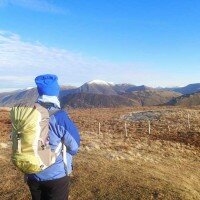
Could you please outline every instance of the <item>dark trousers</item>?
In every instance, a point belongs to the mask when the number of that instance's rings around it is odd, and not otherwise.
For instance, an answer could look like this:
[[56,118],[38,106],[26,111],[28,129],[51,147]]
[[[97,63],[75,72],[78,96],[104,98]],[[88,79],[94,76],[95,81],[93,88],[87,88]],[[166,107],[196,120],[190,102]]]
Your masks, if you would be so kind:
[[29,180],[27,182],[32,196],[32,200],[68,200],[69,188],[69,181],[70,181],[68,176],[65,176],[65,177],[53,180],[45,181],[38,181],[40,182]]

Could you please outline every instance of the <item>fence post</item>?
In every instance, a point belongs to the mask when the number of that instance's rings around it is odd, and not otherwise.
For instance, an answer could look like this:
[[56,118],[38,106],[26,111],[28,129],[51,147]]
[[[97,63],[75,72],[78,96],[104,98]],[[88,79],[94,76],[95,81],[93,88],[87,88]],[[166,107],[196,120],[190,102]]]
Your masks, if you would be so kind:
[[170,134],[170,129],[169,122],[168,123],[168,131]]
[[190,121],[190,116],[189,112],[187,117],[188,121],[188,128],[190,129],[191,128]]
[[148,124],[148,133],[151,134],[151,124],[149,119]]
[[98,130],[98,134],[101,134],[101,125],[99,121]]
[[127,125],[125,121],[125,133],[126,139],[128,136]]

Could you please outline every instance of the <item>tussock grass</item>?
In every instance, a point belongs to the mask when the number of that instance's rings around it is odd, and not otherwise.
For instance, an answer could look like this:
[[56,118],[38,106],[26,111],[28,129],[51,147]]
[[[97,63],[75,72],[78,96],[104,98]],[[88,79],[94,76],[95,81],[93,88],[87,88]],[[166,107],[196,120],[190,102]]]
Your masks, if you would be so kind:
[[[81,146],[79,154],[74,159],[74,170],[71,183],[70,199],[73,200],[126,200],[165,199],[196,200],[200,199],[200,163],[200,151],[198,131],[172,131],[164,134],[163,131],[153,132],[151,136],[144,132],[140,133],[136,131],[132,131],[128,138],[124,138],[124,130],[117,127],[114,122],[118,122],[121,116],[140,109],[138,108],[133,109],[128,108],[100,109],[70,110],[69,112],[72,119],[77,122],[78,126],[81,131]],[[0,143],[2,144],[0,148],[0,171],[1,175],[0,182],[0,199],[5,200],[15,199],[20,200],[27,200],[31,198],[27,187],[23,180],[23,174],[16,169],[10,161],[11,145],[9,141],[10,123],[8,112],[0,112]],[[94,127],[99,121],[106,122],[102,129],[102,133],[97,135],[98,125]],[[160,108],[151,108],[142,108],[143,111],[148,110],[160,110]],[[196,127],[200,126],[200,122],[196,121],[192,121]],[[176,115],[174,114],[174,118],[169,116],[170,119],[175,121]]]

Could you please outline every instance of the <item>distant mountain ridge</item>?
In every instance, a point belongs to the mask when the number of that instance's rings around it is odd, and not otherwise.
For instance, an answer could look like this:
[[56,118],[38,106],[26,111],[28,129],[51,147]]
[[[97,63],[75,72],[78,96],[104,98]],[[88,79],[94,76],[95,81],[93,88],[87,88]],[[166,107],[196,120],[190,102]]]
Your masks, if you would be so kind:
[[[30,89],[19,90],[11,92],[0,93],[0,106],[12,106],[19,103],[28,102],[33,103],[37,100],[38,96],[38,93],[36,88],[34,88]],[[72,86],[61,86],[60,96],[64,96],[68,94],[68,91],[72,91],[76,88]]]
[[[142,106],[161,105],[170,102],[174,99],[178,98],[184,93],[191,91],[195,91],[199,89],[200,84],[191,84],[185,87],[179,88],[155,88],[149,87],[144,85],[138,86],[131,84],[126,83],[120,84],[116,84],[100,80],[95,80],[85,83],[81,87],[66,86],[61,86],[60,99],[62,106],[81,107],[104,107],[127,106]],[[36,101],[38,94],[36,88],[30,89],[4,93],[0,93],[0,106],[12,106],[17,103],[24,101]]]
[[133,86],[128,88],[125,92],[129,92],[127,93],[131,92],[142,91],[152,90],[156,90],[156,89],[143,85],[141,86]]
[[170,88],[166,88],[166,90],[170,90],[173,91],[183,94],[191,94],[197,92],[199,92],[200,90],[200,83],[193,83],[195,84],[190,84],[184,87],[178,87]]
[[167,105],[180,106],[185,106],[189,107],[194,106],[199,106],[200,104],[200,92],[196,92],[191,94],[186,94],[176,98],[171,99],[167,104]]

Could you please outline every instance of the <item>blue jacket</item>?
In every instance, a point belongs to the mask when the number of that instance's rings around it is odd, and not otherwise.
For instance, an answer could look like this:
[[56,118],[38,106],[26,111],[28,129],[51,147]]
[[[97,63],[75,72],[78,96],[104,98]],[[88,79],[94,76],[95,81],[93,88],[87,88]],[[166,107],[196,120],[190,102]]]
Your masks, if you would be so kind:
[[50,123],[49,142],[52,150],[55,150],[59,143],[60,143],[62,139],[67,148],[67,170],[64,166],[64,164],[62,154],[60,154],[57,158],[55,163],[46,169],[39,173],[35,174],[31,174],[27,175],[30,180],[42,181],[51,180],[57,179],[63,177],[67,174],[69,175],[72,171],[72,156],[76,154],[80,145],[80,136],[78,130],[75,125],[68,116],[66,112],[62,110],[61,110],[59,111],[58,111],[50,117]]

